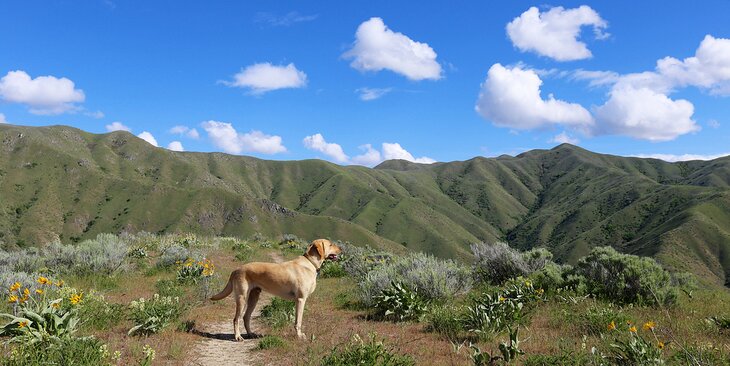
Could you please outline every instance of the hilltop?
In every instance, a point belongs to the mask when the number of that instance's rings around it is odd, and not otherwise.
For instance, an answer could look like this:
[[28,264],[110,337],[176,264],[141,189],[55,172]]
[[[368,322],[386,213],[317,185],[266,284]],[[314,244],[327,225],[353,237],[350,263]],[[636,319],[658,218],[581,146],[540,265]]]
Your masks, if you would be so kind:
[[216,153],[175,152],[155,147],[124,131],[96,135],[66,126],[36,127],[0,125],[0,240],[5,248],[37,246],[55,239],[71,243],[107,232],[194,232],[207,235],[248,236],[257,232],[267,235],[290,233],[306,238],[328,236],[396,252],[419,250],[445,257],[466,259],[472,242],[504,240],[521,249],[543,246],[549,248],[560,261],[572,262],[596,246],[609,245],[628,253],[652,256],[675,270],[691,271],[710,282],[727,284],[730,262],[730,158],[674,163],[653,159],[631,158],[598,154],[565,143],[550,150],[533,150],[514,157],[482,158],[428,165],[389,160],[372,169],[358,166],[341,166],[319,160],[273,161]]

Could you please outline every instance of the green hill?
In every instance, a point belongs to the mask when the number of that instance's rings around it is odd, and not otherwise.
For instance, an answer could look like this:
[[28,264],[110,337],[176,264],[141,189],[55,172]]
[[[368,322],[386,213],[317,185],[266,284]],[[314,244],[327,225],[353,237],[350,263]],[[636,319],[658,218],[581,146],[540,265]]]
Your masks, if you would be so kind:
[[712,282],[726,283],[730,273],[730,158],[677,163],[597,154],[565,143],[551,150],[533,150],[515,157],[477,158],[466,161],[424,165],[401,161],[387,161],[373,169],[353,166],[345,167],[318,160],[274,161],[216,153],[175,152],[152,146],[125,131],[96,135],[65,126],[27,127],[0,124],[0,241],[5,248],[37,245],[56,239],[71,243],[103,232],[144,231],[154,232],[189,231],[214,235],[238,235],[291,233],[307,238],[330,236],[394,251],[421,250],[445,257],[467,258],[471,242],[504,240],[519,248],[546,246],[560,259],[569,262],[587,253],[593,246],[610,245],[625,252],[653,256],[674,269],[691,271]]

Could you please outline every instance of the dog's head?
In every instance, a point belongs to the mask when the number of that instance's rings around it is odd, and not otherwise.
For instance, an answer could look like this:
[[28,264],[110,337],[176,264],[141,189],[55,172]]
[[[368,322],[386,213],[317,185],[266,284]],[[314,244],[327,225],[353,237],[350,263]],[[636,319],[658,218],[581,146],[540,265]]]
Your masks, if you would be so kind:
[[341,252],[341,248],[326,239],[318,239],[313,241],[307,249],[307,253],[312,255],[316,253],[322,260],[328,259],[331,260],[338,260],[338,256]]

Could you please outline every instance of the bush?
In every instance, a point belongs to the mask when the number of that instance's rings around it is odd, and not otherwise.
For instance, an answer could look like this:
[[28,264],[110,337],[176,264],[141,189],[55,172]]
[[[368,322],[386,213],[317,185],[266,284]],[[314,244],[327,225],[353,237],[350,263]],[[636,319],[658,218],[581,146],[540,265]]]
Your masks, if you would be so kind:
[[175,297],[160,296],[159,294],[155,294],[152,299],[146,300],[142,297],[137,301],[132,301],[129,306],[131,319],[136,325],[129,330],[128,334],[148,334],[157,333],[172,322],[178,320],[185,310],[184,305],[180,304],[179,298]]
[[91,337],[84,338],[73,338],[65,339],[57,343],[46,343],[41,346],[34,344],[19,344],[10,353],[7,357],[0,357],[0,366],[50,365],[66,365],[93,366],[110,364],[110,356],[106,346],[98,339]]
[[535,288],[542,289],[547,293],[554,293],[569,289],[576,290],[574,284],[569,276],[572,270],[572,267],[568,265],[560,265],[550,262],[548,262],[539,270],[532,273],[529,277],[533,282]]
[[127,269],[126,262],[129,251],[129,243],[125,240],[112,234],[100,234],[94,239],[86,240],[74,245],[63,245],[57,242],[51,244],[45,248],[46,264],[47,267],[66,273],[72,273],[77,275],[94,274],[99,274],[110,275]]
[[185,293],[184,289],[182,288],[180,284],[177,280],[172,279],[166,280],[162,279],[157,281],[155,285],[157,292],[160,296],[177,297],[182,297]]
[[462,320],[462,309],[449,305],[437,305],[432,307],[426,316],[427,329],[432,332],[438,333],[446,339],[452,342],[457,342],[460,338],[461,333],[465,330]]
[[338,278],[343,277],[347,275],[347,273],[339,262],[325,261],[320,269],[319,274],[320,278]]
[[616,324],[626,324],[630,319],[627,315],[620,310],[615,309],[611,307],[590,307],[583,313],[579,314],[575,322],[578,328],[577,331],[581,334],[600,335],[611,330],[609,325],[611,324],[615,327]]
[[488,283],[499,285],[509,279],[524,276],[530,273],[530,269],[520,253],[503,242],[497,242],[493,244],[482,243],[471,244],[471,250],[475,257],[474,272],[475,280],[479,282]]
[[501,290],[494,292],[485,292],[472,299],[471,303],[466,307],[463,322],[467,331],[483,338],[488,338],[493,334],[521,325],[526,323],[528,313],[538,300],[540,300],[543,293],[542,289],[535,289],[529,280],[517,279]]
[[412,290],[425,301],[445,301],[452,298],[456,295],[468,291],[471,285],[471,276],[468,269],[451,260],[444,260],[422,253],[414,253],[391,261],[375,267],[360,280],[359,285],[361,300],[368,306],[373,305],[375,298],[383,293],[383,291],[391,287],[391,282],[397,282]]
[[350,343],[342,347],[335,347],[330,354],[324,357],[320,364],[324,366],[348,366],[353,365],[376,366],[407,366],[416,365],[411,357],[407,355],[399,355],[394,353],[392,349],[386,348],[382,341],[376,341],[373,335],[368,342],[363,341],[359,336],[355,335]]
[[173,265],[181,263],[191,257],[190,251],[186,248],[182,246],[178,245],[172,245],[166,248],[165,248],[157,262],[157,267],[169,267]]
[[284,340],[279,337],[275,336],[268,336],[264,336],[264,337],[260,339],[258,344],[257,349],[261,350],[265,350],[267,349],[283,347],[285,344]]
[[390,253],[377,251],[368,247],[358,247],[345,243],[335,242],[342,250],[340,257],[339,263],[347,274],[359,280],[365,277],[370,271],[376,267],[389,262],[393,259]]
[[427,309],[427,304],[417,293],[396,282],[392,282],[390,288],[383,290],[382,294],[374,297],[374,306],[376,313],[376,317],[387,320],[400,321],[419,320],[425,313]]
[[309,243],[293,234],[284,234],[281,241],[279,242],[279,246],[284,249],[296,251],[304,251],[308,247]]
[[199,280],[208,278],[214,275],[214,264],[208,259],[196,261],[189,257],[185,262],[180,264],[177,271],[177,281],[183,283],[197,283]]
[[677,295],[676,288],[670,284],[671,276],[654,259],[619,253],[610,247],[596,247],[587,256],[580,259],[574,269],[573,273],[584,278],[587,292],[597,297],[620,304],[661,305],[673,305],[676,301]]
[[663,354],[665,343],[660,340],[654,332],[655,323],[651,322],[646,322],[640,330],[636,325],[631,323],[617,324],[611,324],[609,327],[614,335],[608,355],[608,359],[613,361],[616,365],[664,365]]
[[261,316],[268,325],[275,329],[278,329],[293,323],[295,316],[295,305],[294,301],[286,300],[277,297],[273,297],[271,303],[264,306],[261,310]]

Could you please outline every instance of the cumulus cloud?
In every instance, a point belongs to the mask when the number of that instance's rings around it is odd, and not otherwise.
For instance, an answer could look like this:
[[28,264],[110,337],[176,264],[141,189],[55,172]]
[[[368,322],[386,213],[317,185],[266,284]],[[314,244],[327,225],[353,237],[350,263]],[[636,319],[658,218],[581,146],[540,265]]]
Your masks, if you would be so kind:
[[199,133],[197,129],[188,127],[183,125],[176,125],[169,130],[167,131],[171,134],[179,135],[181,136],[185,136],[192,139],[198,139],[199,137]]
[[620,79],[620,75],[618,73],[611,71],[592,71],[579,69],[573,72],[572,71],[570,78],[577,80],[586,80],[589,82],[589,86],[594,87],[609,85],[616,83]]
[[249,90],[251,94],[260,95],[270,91],[289,88],[302,88],[306,86],[307,82],[307,75],[303,72],[297,69],[295,65],[291,63],[285,66],[277,66],[267,62],[250,65],[243,69],[233,77],[233,81],[223,81],[222,83],[231,87],[241,87]]
[[152,145],[156,147],[158,147],[159,146],[156,139],[154,137],[151,133],[147,131],[144,131],[138,135],[137,136]]
[[378,150],[373,148],[371,144],[359,145],[359,149],[364,151],[363,154],[357,155],[352,158],[352,163],[357,165],[372,166],[376,165],[383,161],[381,154]]
[[730,156],[730,151],[725,153],[704,155],[702,154],[683,154],[679,155],[675,154],[663,154],[659,153],[653,154],[641,154],[633,155],[634,157],[658,159],[670,162],[684,161],[697,160],[712,160],[726,156]]
[[575,145],[579,143],[579,139],[569,136],[565,131],[555,136],[551,139],[548,141],[550,142],[563,144],[561,143],[567,143]]
[[116,121],[109,124],[105,125],[105,127],[108,132],[119,131],[125,131],[129,132],[133,131],[129,127],[118,121]]
[[427,164],[431,164],[436,162],[436,160],[426,157],[415,158],[413,155],[406,150],[398,143],[382,143],[383,156],[385,160],[396,159],[400,159],[418,163]]
[[57,78],[53,76],[41,76],[33,78],[24,71],[9,71],[0,81],[0,98],[7,102],[27,105],[32,114],[49,115],[55,115],[80,109],[77,104],[85,100],[84,90],[76,89],[74,82],[66,78]]
[[442,67],[436,60],[437,54],[428,44],[415,41],[401,33],[392,31],[386,26],[381,18],[374,17],[360,24],[356,32],[356,39],[352,48],[342,55],[347,59],[352,59],[350,66],[360,71],[380,71],[386,69],[402,75],[412,80],[439,80],[442,76]]
[[0,124],[6,124],[9,122],[6,119],[5,115],[1,113],[0,114]]
[[719,128],[721,124],[717,120],[713,119],[712,119],[707,122],[707,125],[712,128]]
[[318,134],[307,136],[303,139],[303,143],[306,148],[312,150],[318,151],[333,159],[337,162],[341,163],[345,163],[349,161],[349,157],[345,154],[342,148],[339,144],[333,143],[328,143],[321,134]]
[[689,101],[681,99],[673,100],[666,95],[647,88],[620,87],[612,90],[608,101],[603,105],[595,109],[596,118],[599,122],[597,132],[601,134],[618,134],[651,141],[666,141],[674,139],[678,136],[701,129],[692,118],[694,107]]
[[561,7],[554,7],[541,13],[536,6],[530,8],[505,26],[507,33],[514,46],[524,52],[529,51],[561,61],[567,61],[584,59],[592,57],[592,53],[587,47],[585,43],[578,40],[583,26],[592,26],[596,39],[606,39],[609,35],[604,31],[608,23],[594,10],[588,6],[584,5],[573,9],[565,9]]
[[356,90],[359,94],[359,98],[363,101],[370,101],[378,99],[392,91],[392,88],[372,88],[364,87]]
[[267,135],[260,131],[252,131],[248,133],[238,133],[234,127],[230,123],[214,121],[210,120],[202,123],[201,125],[215,146],[228,153],[235,154],[239,154],[243,152],[256,152],[266,154],[274,154],[288,151],[283,144],[281,136]]
[[183,146],[181,142],[179,141],[173,141],[168,144],[167,149],[180,152],[185,151]]
[[696,51],[695,56],[686,58],[681,61],[673,57],[665,57],[657,62],[656,71],[664,78],[675,87],[694,86],[708,90],[714,94],[730,96],[730,39],[716,38],[707,34]]
[[593,119],[590,113],[579,104],[571,103],[556,99],[550,94],[547,99],[542,99],[540,88],[543,82],[534,70],[521,68],[523,66],[505,67],[498,63],[489,69],[487,78],[483,84],[476,106],[476,111],[484,118],[492,121],[495,125],[517,129],[532,129],[555,124],[579,127],[585,127],[593,124]]

